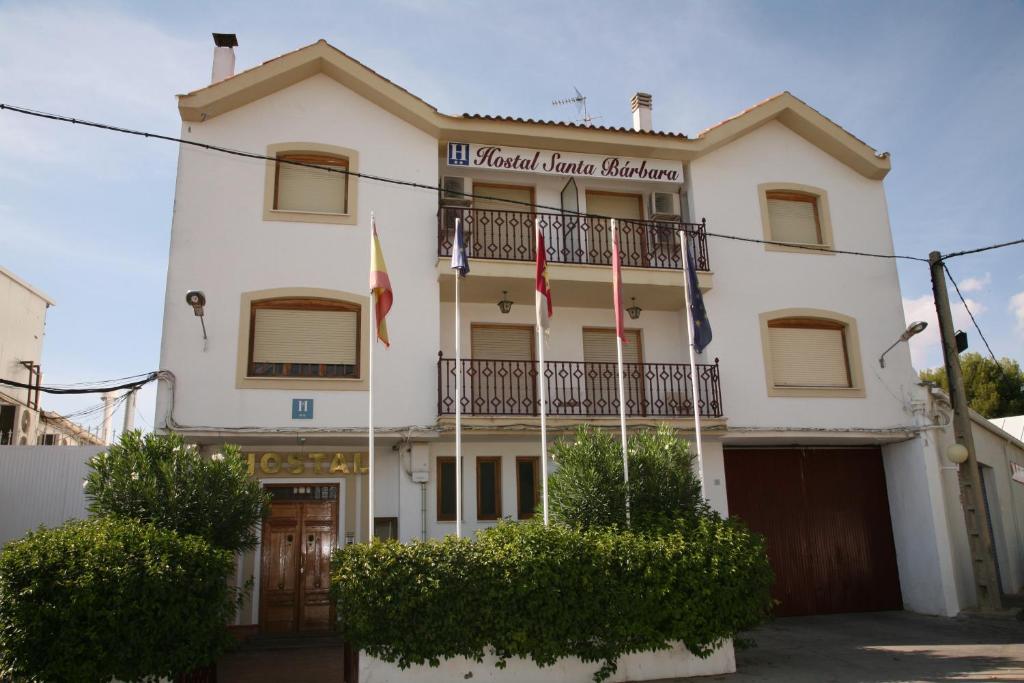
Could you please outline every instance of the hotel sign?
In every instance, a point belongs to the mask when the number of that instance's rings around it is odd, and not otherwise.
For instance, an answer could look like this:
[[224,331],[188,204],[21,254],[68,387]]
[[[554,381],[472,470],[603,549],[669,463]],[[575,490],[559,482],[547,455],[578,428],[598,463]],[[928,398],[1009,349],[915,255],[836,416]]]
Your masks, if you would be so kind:
[[364,453],[344,453],[340,452],[330,453],[319,452],[309,453],[285,453],[271,452],[253,453],[244,454],[248,467],[248,475],[253,476],[259,475],[292,476],[327,475],[340,476],[355,474],[364,474],[368,472],[368,461]]
[[507,171],[553,175],[679,183],[683,183],[683,167],[681,161],[600,155],[455,142],[448,142],[447,162],[449,167]]

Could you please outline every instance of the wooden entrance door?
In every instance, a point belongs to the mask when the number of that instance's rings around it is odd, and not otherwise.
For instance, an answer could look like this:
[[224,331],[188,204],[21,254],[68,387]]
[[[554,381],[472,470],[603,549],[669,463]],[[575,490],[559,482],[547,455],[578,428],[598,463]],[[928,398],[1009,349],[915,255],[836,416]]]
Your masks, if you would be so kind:
[[330,578],[329,574],[330,554],[337,547],[338,485],[302,485],[267,486],[272,496],[271,511],[263,526],[261,557],[260,614],[261,630],[267,633],[291,633],[301,631],[325,631],[331,628],[334,613],[329,597]]
[[773,597],[780,601],[774,614],[783,616],[901,609],[902,603],[882,456],[878,447],[856,448],[806,448],[725,449],[724,458],[729,514],[741,518],[752,530],[765,536],[768,557],[775,575]]

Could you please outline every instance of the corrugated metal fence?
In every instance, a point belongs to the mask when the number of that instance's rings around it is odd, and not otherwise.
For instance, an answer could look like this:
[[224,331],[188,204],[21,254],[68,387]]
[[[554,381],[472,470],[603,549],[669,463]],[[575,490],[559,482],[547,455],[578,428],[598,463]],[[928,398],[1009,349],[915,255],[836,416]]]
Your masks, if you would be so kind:
[[41,525],[50,527],[57,526],[70,519],[87,517],[87,501],[83,491],[83,482],[88,472],[87,461],[96,454],[105,450],[104,446],[0,446],[0,547]]

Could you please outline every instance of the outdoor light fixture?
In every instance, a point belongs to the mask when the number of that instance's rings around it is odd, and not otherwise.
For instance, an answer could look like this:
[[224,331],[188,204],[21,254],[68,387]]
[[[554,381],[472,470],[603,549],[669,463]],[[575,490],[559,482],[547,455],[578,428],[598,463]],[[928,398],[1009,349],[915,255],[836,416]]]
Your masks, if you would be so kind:
[[895,342],[883,352],[879,359],[880,366],[884,369],[885,365],[884,356],[900,342],[906,342],[912,337],[918,334],[928,327],[928,323],[923,321],[918,321],[910,324]]
[[503,290],[503,298],[497,304],[502,314],[508,314],[510,311],[513,304],[512,300],[508,300],[507,291]]
[[953,443],[946,449],[945,454],[947,459],[957,465],[961,464],[967,461],[969,454],[968,448],[959,443]]
[[204,343],[204,351],[206,350],[207,342],[207,333],[205,327],[204,310],[206,298],[203,292],[198,290],[191,290],[186,293],[186,302],[192,307],[195,316],[200,318],[202,328]]
[[643,309],[637,305],[635,297],[630,298],[634,304],[626,309],[626,310],[630,318],[634,320],[638,319]]

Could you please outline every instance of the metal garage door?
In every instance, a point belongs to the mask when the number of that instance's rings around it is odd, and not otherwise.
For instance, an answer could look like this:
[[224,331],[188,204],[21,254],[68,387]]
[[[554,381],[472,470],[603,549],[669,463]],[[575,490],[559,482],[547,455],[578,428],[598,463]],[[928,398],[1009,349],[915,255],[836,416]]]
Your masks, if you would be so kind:
[[766,537],[769,558],[776,577],[772,596],[780,602],[775,613],[780,616],[901,609],[902,605],[881,452],[877,447],[832,449],[725,449],[725,465],[729,514],[744,519],[750,528]]

